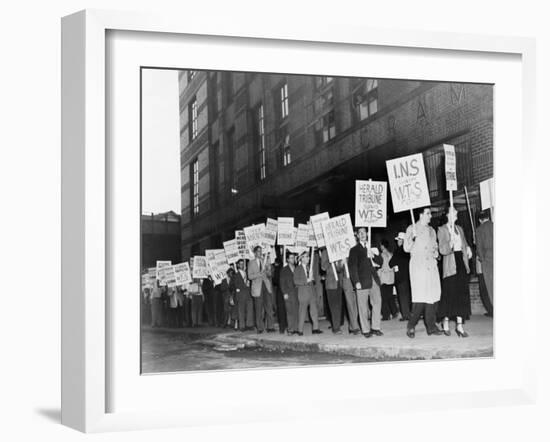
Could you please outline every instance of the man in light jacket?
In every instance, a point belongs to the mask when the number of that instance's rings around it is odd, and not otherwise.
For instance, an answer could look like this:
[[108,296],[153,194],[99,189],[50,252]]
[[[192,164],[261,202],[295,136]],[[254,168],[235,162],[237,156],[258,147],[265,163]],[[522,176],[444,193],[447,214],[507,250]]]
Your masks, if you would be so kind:
[[[262,258],[262,247],[257,245],[254,249],[254,259],[250,260],[248,264],[248,277],[251,282],[251,292],[254,303],[256,324],[258,333],[262,333],[266,327],[268,333],[274,332],[274,312],[270,268],[271,265],[268,259]],[[264,325],[264,316],[265,318],[265,328]]]

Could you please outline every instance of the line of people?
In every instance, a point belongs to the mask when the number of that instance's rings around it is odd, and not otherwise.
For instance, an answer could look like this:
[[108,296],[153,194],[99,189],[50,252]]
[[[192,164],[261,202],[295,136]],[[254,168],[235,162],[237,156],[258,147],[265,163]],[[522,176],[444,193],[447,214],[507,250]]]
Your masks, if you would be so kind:
[[[144,298],[144,322],[153,326],[186,327],[206,324],[219,327],[228,327],[239,330],[274,333],[277,325],[281,333],[304,335],[304,324],[310,319],[313,334],[320,334],[318,307],[319,284],[324,285],[332,333],[343,334],[342,327],[347,321],[348,333],[366,337],[383,336],[381,321],[396,319],[407,321],[406,334],[411,338],[415,337],[417,323],[423,316],[428,335],[451,335],[450,322],[455,321],[455,331],[458,337],[468,337],[464,324],[471,314],[469,286],[470,260],[473,255],[462,228],[457,223],[457,212],[452,208],[447,209],[444,223],[436,230],[430,226],[431,208],[419,209],[417,221],[395,237],[396,245],[394,252],[386,239],[381,241],[378,254],[369,246],[367,228],[359,228],[356,233],[357,243],[350,251],[348,259],[330,264],[326,248],[319,248],[313,255],[314,265],[310,266],[310,253],[286,253],[284,267],[277,261],[274,266],[266,259],[261,247],[254,248],[254,259],[237,261],[236,268],[230,268],[221,284],[215,285],[210,278],[203,280],[194,292],[178,288],[170,289],[158,286],[146,291]],[[484,264],[484,286],[490,287],[490,303],[492,307],[492,222],[483,227],[489,217],[482,214],[477,240],[485,243],[477,258]]]

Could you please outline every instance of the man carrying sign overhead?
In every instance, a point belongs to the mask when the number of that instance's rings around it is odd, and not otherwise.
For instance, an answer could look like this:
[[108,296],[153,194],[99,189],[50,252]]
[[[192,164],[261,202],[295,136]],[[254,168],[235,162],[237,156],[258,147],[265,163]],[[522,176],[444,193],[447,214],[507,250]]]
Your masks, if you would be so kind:
[[[364,227],[360,227],[357,232],[358,236],[358,241],[356,245],[350,249],[348,266],[351,280],[356,290],[360,325],[364,336],[369,339],[372,336],[382,336],[383,334],[380,329],[381,319],[381,296],[380,291],[375,285],[373,280],[376,272],[373,262],[380,267],[383,261],[381,257],[373,254],[372,250],[368,250],[368,242],[367,229]],[[372,325],[368,321],[369,299],[372,306]]]

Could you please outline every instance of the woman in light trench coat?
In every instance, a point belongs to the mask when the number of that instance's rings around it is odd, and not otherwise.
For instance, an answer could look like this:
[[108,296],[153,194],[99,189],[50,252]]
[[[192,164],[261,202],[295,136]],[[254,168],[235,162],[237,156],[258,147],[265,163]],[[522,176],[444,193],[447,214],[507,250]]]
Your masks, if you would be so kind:
[[435,318],[436,314],[435,305],[440,299],[441,289],[437,260],[439,254],[436,234],[433,228],[428,225],[431,219],[431,208],[424,208],[420,210],[418,221],[407,228],[404,241],[404,250],[411,255],[409,267],[410,271],[411,295],[413,304],[412,311],[407,327],[407,337],[415,338],[415,328],[422,313],[424,313],[427,335],[441,335],[442,333],[436,325]]

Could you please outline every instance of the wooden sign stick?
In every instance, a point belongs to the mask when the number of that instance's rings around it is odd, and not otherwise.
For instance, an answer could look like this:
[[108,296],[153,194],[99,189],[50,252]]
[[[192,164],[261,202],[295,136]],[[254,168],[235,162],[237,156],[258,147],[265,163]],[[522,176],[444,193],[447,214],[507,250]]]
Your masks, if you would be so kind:
[[[371,247],[371,227],[369,224],[368,229],[368,241],[367,245],[368,247],[367,252],[370,253]],[[372,180],[370,177],[368,181],[371,182]]]
[[350,277],[349,270],[347,262],[345,262],[344,266],[345,265],[346,276],[349,280]]
[[416,235],[415,221],[414,216],[413,209],[410,209],[410,213],[412,222],[413,233],[415,237]]
[[473,243],[476,244],[476,236],[473,219],[471,209],[468,193],[466,186],[464,186],[464,191],[465,197],[467,204],[468,212],[470,220],[472,231],[472,235]]
[[310,247],[310,261],[309,278],[312,279],[313,277],[313,269],[314,251],[314,246]]
[[[451,211],[454,211],[453,191],[449,190],[450,203]],[[454,219],[453,221],[451,217],[450,223],[451,225],[451,229],[453,233],[454,231]]]
[[333,271],[335,276],[335,280],[338,281],[338,275],[336,270],[335,263],[333,262],[331,262],[332,271]]
[[368,229],[368,233],[367,252],[370,252],[371,248],[371,228],[369,225]]

